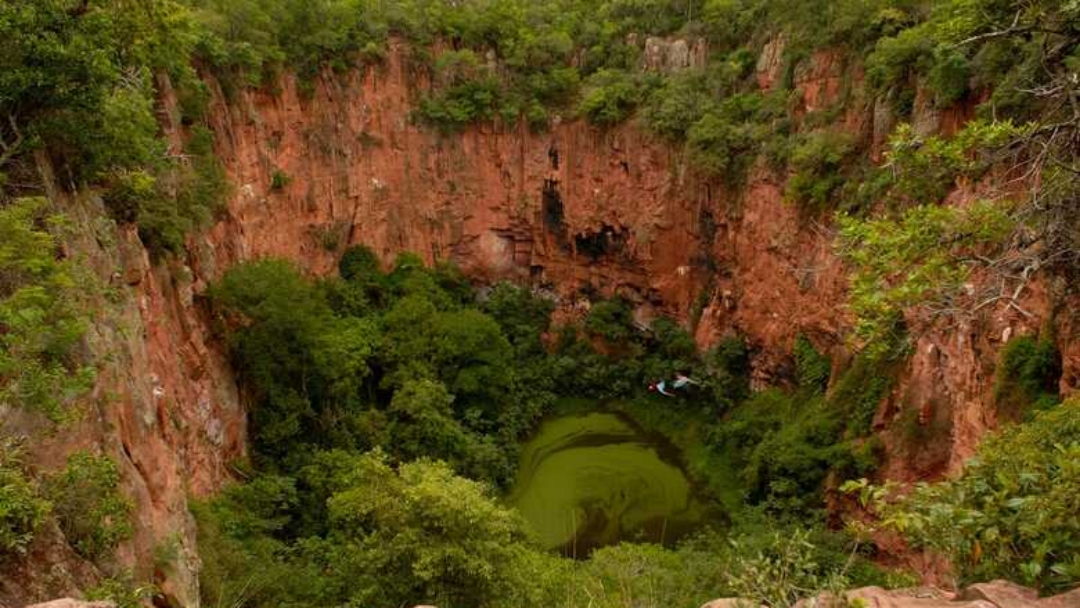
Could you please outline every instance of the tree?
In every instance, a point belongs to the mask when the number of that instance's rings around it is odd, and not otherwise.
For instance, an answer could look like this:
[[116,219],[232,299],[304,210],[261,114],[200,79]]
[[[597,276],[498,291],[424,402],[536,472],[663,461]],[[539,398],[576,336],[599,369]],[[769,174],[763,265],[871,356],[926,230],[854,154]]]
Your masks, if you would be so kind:
[[1055,344],[1047,338],[1037,340],[1030,336],[1018,336],[1013,338],[1002,348],[996,373],[994,396],[1000,412],[1017,418],[1033,410],[1048,409],[1059,402],[1058,385],[1062,371],[1061,357]]
[[505,398],[510,382],[510,363],[512,359],[512,349],[494,319],[476,310],[468,309],[458,312],[446,312],[436,315],[433,322],[432,361],[440,376],[448,385],[461,402],[458,407],[477,407],[487,412],[489,416],[495,412],[497,405]]
[[484,311],[498,322],[504,334],[514,347],[518,355],[535,354],[543,354],[543,345],[540,339],[543,333],[547,331],[550,325],[550,315],[554,308],[554,302],[532,294],[528,289],[516,286],[507,282],[500,282],[493,287],[482,305]]
[[357,438],[346,430],[362,416],[363,386],[380,340],[377,324],[371,319],[335,317],[326,298],[326,294],[289,263],[277,260],[264,260],[231,268],[219,283],[211,287],[209,294],[228,325],[234,328],[228,335],[230,351],[243,378],[257,391],[259,402],[252,415],[252,424],[257,446],[261,452],[283,456],[299,444],[331,439],[349,442]]
[[357,604],[385,603],[394,604],[422,601],[454,606],[543,605],[545,590],[531,574],[548,561],[532,547],[518,514],[499,505],[482,484],[456,476],[446,464],[420,461],[403,465],[396,472],[375,455],[358,456],[357,467],[366,471],[364,482],[336,493],[327,503],[340,548],[336,552],[345,568],[356,568],[352,599]]
[[57,113],[72,111],[89,113],[101,107],[119,76],[118,68],[109,55],[114,43],[106,36],[108,16],[101,12],[74,14],[68,11],[72,3],[59,0],[32,3],[4,3],[0,8],[0,109],[2,116],[0,171],[38,137],[37,126]]
[[394,451],[402,456],[403,460],[411,460],[424,456],[442,460],[452,463],[460,461],[469,439],[454,418],[452,408],[454,397],[441,383],[429,379],[407,380],[404,385],[395,392],[390,404],[391,430]]
[[149,79],[154,68],[190,72],[186,12],[174,4],[156,0],[136,9],[126,0],[92,0],[79,4],[70,0],[48,0],[30,3],[3,3],[0,13],[0,170],[33,147],[44,145],[76,175],[95,180],[114,168],[128,168],[157,160],[164,148],[157,137],[157,124],[152,111],[154,95]]
[[635,81],[633,76],[625,72],[613,70],[600,70],[587,81],[585,91],[577,111],[591,123],[601,126],[610,126],[624,121],[644,98],[643,83]]
[[[980,258],[971,251],[999,246],[1014,224],[1004,210],[992,202],[984,201],[965,208],[931,205],[914,207],[905,212],[899,221],[887,218],[867,220],[851,217],[841,217],[840,253],[853,267],[849,304],[857,318],[855,332],[865,347],[878,354],[883,354],[903,342],[897,338],[903,333],[905,312],[916,307],[926,318],[953,317],[979,307],[980,302],[961,293],[960,287]],[[990,303],[1009,296],[1002,293],[1000,297],[992,296]]]
[[806,135],[791,153],[790,164],[795,173],[788,182],[787,195],[803,208],[813,211],[819,211],[826,208],[833,202],[833,196],[844,182],[844,163],[852,155],[854,143],[851,137],[844,134],[826,131],[820,131]]

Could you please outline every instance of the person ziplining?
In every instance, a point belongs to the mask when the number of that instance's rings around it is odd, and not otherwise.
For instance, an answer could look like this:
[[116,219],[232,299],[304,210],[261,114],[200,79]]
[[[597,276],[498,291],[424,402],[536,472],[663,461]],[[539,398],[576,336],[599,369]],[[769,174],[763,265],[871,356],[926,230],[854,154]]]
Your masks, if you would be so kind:
[[661,380],[658,382],[649,384],[648,389],[651,392],[655,391],[662,395],[670,397],[674,397],[677,395],[670,393],[665,390],[666,386],[666,380]]
[[[691,385],[700,385],[700,382],[696,381],[681,373],[677,373],[675,379],[672,383],[672,389],[684,389]],[[674,393],[667,392],[667,380],[661,379],[660,381],[649,385],[648,389],[650,392],[655,391],[662,395],[670,397],[677,397]]]

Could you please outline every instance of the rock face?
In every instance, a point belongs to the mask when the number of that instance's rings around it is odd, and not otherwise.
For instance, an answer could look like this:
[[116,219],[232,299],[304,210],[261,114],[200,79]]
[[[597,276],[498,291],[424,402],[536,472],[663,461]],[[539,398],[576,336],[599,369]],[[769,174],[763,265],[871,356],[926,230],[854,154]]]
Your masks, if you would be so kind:
[[[97,364],[97,384],[85,402],[80,422],[56,434],[32,416],[5,417],[4,434],[34,434],[32,461],[41,470],[61,469],[68,454],[80,449],[105,454],[118,463],[122,476],[122,492],[134,502],[134,534],[118,550],[116,560],[139,581],[154,581],[174,605],[198,606],[197,558],[194,524],[188,509],[188,497],[203,497],[215,492],[229,476],[228,463],[245,455],[245,419],[233,373],[215,343],[195,298],[197,276],[181,262],[152,264],[133,227],[118,228],[106,220],[100,200],[91,195],[62,201],[70,220],[80,228],[68,243],[68,254],[88,263],[95,280],[87,280],[88,304],[96,313],[86,337],[86,355]],[[19,606],[63,593],[76,593],[95,584],[102,575],[64,544],[58,528],[37,534],[26,559],[8,561],[0,578],[0,606]],[[165,554],[173,555],[165,562],[157,556]]]
[[[665,145],[630,127],[601,132],[574,121],[555,125],[548,133],[533,134],[524,127],[501,131],[487,125],[450,137],[411,125],[408,118],[419,75],[410,69],[406,50],[392,51],[384,67],[319,83],[311,99],[301,99],[291,78],[282,82],[280,95],[250,92],[232,107],[217,105],[213,113],[223,156],[238,188],[226,219],[196,244],[196,271],[217,269],[238,260],[270,255],[292,258],[315,272],[329,271],[345,244],[365,243],[387,260],[402,251],[414,251],[429,260],[453,260],[474,277],[492,280],[505,278],[551,285],[568,298],[584,290],[625,294],[637,303],[658,306],[666,312],[685,314],[705,280],[710,243],[705,237],[710,197],[707,185],[694,180]],[[290,177],[287,187],[271,189],[271,175],[277,170]]]
[[689,40],[680,38],[672,39],[667,39],[656,37],[649,37],[645,39],[642,61],[642,68],[651,71],[673,72],[695,67],[705,66],[707,54],[707,45],[703,39],[695,39]]
[[[790,372],[792,343],[800,332],[840,362],[848,356],[843,339],[850,322],[845,310],[846,272],[834,251],[832,226],[803,218],[783,197],[783,178],[759,167],[738,191],[694,174],[678,151],[629,124],[602,131],[577,121],[556,121],[546,133],[484,125],[448,136],[411,124],[410,110],[426,75],[413,68],[405,45],[393,44],[384,66],[318,80],[310,98],[300,97],[295,81],[287,77],[271,93],[249,91],[227,106],[219,96],[211,111],[220,151],[238,188],[224,219],[208,233],[192,239],[190,267],[201,284],[238,260],[269,256],[289,257],[317,274],[329,271],[346,244],[366,243],[387,261],[400,251],[415,251],[430,261],[450,260],[482,280],[509,279],[547,288],[559,295],[565,312],[589,294],[622,295],[638,306],[638,319],[668,314],[690,324],[703,347],[738,332],[753,344],[755,385],[784,380]],[[992,402],[993,370],[1002,336],[1037,332],[1061,301],[1053,286],[1035,284],[1020,297],[1023,310],[987,307],[976,319],[920,333],[913,358],[876,419],[880,431],[912,415],[934,436],[933,449],[907,453],[901,439],[886,439],[890,458],[884,470],[897,479],[925,479],[955,469],[970,455],[983,433],[997,424]],[[797,109],[804,114],[836,105],[844,96],[843,81],[861,78],[861,69],[823,51],[795,72]],[[880,145],[892,123],[880,102],[855,98],[839,122],[855,136]],[[1073,390],[1080,372],[1074,315],[1057,314],[1057,335],[1065,351],[1063,390]],[[768,44],[758,65],[762,86],[773,86],[783,41]],[[655,58],[682,56],[678,41],[646,41]],[[959,109],[951,119],[916,116],[916,121],[957,124],[965,113]],[[284,188],[272,188],[272,176],[279,171],[290,178]],[[952,198],[958,205],[978,195],[961,188]]]
[[[696,333],[703,346],[738,330],[759,346],[762,382],[780,368],[798,331],[820,336],[826,346],[837,344],[847,320],[837,305],[844,300],[844,270],[832,251],[830,228],[812,226],[783,200],[783,185],[767,170],[755,171],[747,187],[735,191],[695,175],[679,152],[630,125],[601,131],[577,121],[557,121],[547,133],[533,133],[524,127],[500,129],[487,125],[446,136],[410,124],[409,112],[425,74],[411,70],[406,48],[394,45],[384,67],[319,81],[311,98],[300,98],[295,82],[286,77],[272,94],[250,91],[229,107],[219,101],[213,109],[214,130],[221,135],[219,148],[238,187],[226,218],[207,235],[192,240],[192,269],[207,278],[237,260],[272,255],[294,259],[317,274],[330,270],[346,244],[365,243],[386,259],[409,249],[431,260],[453,260],[473,276],[486,280],[509,279],[549,287],[561,296],[566,309],[585,294],[623,295],[644,310],[641,319],[663,313],[689,322],[702,309]],[[808,70],[804,79],[810,106],[836,102],[835,67]],[[290,178],[285,188],[271,188],[272,176],[278,170]],[[853,128],[873,128],[868,119]]]

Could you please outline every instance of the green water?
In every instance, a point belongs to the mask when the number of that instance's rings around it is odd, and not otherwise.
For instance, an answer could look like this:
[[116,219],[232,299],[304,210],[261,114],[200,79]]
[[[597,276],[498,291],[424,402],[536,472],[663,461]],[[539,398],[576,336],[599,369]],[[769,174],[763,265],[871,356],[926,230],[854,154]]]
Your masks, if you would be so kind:
[[537,532],[545,545],[573,556],[584,556],[594,548],[628,540],[670,543],[699,525],[703,517],[703,508],[686,476],[677,464],[677,453],[658,437],[647,436],[628,421],[613,413],[590,413],[562,416],[545,422],[524,446],[516,485],[509,498]]

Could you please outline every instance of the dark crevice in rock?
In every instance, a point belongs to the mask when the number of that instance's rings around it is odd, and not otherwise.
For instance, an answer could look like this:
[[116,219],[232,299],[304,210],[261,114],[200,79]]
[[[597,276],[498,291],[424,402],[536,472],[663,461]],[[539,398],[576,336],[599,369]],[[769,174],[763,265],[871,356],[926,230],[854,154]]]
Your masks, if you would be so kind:
[[585,256],[594,262],[605,258],[613,259],[620,262],[630,263],[634,260],[627,247],[630,237],[629,229],[602,224],[600,231],[588,231],[574,235],[576,253]]

